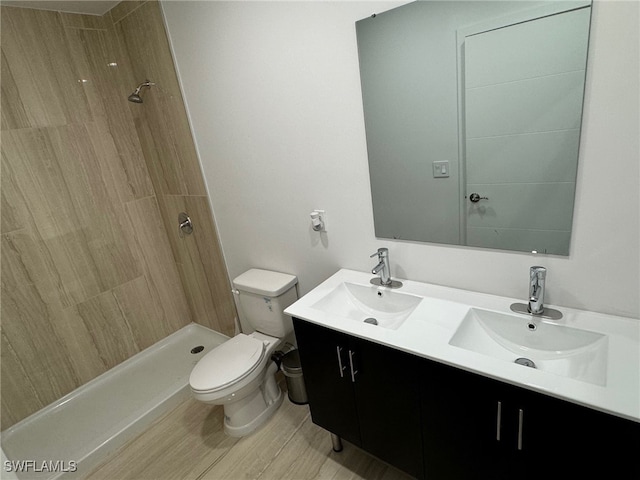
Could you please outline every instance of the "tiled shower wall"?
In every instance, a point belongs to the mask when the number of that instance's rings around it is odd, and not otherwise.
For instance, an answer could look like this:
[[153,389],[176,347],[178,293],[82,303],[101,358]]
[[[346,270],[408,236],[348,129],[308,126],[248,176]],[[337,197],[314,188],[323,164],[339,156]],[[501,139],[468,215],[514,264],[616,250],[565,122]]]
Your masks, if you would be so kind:
[[[180,277],[183,284],[193,321],[229,335],[233,334],[235,309],[217,235],[210,210],[209,201],[188,122],[159,5],[156,1],[140,2],[125,1],[116,6],[111,12],[120,43],[126,52],[133,77],[129,82],[128,90],[147,79],[158,85],[144,92],[144,105],[130,104],[136,128],[155,190]],[[181,238],[178,233],[178,214],[182,211],[187,212],[195,225],[193,236]]]
[[[190,322],[194,321],[227,334],[233,334],[235,310],[169,49],[157,2],[123,2],[102,18],[2,6],[2,170],[1,275],[2,284],[1,407],[3,430]],[[144,92],[144,104],[131,104],[125,100],[137,84],[148,78],[159,85]],[[193,235],[182,238],[177,233],[177,214],[186,210],[196,226]]]

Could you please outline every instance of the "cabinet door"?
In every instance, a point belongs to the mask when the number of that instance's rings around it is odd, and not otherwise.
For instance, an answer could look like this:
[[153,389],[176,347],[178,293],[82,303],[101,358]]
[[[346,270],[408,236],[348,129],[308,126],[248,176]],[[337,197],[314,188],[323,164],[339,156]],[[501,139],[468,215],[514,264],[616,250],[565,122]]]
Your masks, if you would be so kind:
[[507,412],[509,404],[502,384],[484,377],[430,361],[423,370],[422,387],[422,407],[424,454],[426,478],[430,480],[469,480],[508,479],[508,463],[504,454],[504,443],[510,428]]
[[521,449],[513,451],[512,474],[530,480],[542,478],[556,479],[577,478],[593,478],[595,472],[601,472],[604,478],[640,478],[640,462],[636,459],[640,448],[640,424],[588,408],[533,392],[513,387],[517,391],[513,397],[518,407],[518,414],[522,409],[521,434]]
[[331,432],[358,446],[361,444],[353,383],[351,379],[349,361],[349,336],[311,323],[294,318],[293,323],[299,350],[300,359],[313,422]]
[[422,451],[422,440],[420,407],[418,382],[421,359],[405,353],[367,341],[352,338],[351,348],[354,366],[356,370],[354,386],[363,448],[374,455],[417,478],[424,478],[424,469]]

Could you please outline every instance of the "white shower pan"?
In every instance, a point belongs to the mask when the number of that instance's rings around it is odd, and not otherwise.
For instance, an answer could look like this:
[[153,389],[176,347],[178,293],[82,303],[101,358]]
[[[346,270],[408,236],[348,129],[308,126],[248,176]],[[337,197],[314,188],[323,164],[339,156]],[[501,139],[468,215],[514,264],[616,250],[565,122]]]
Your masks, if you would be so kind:
[[[130,439],[142,432],[151,422],[190,396],[189,376],[195,363],[207,353],[227,340],[226,336],[195,323],[191,323],[68,394],[54,403],[37,412],[2,432],[2,449],[7,458],[2,467],[1,477],[5,478],[13,469],[19,479],[83,478],[96,466]],[[204,346],[200,353],[191,353],[192,348]]]

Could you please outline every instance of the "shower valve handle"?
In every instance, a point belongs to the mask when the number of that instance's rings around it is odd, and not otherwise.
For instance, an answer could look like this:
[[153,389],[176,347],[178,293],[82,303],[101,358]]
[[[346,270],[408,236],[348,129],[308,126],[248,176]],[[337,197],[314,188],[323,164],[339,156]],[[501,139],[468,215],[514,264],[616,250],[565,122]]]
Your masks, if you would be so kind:
[[180,237],[183,238],[185,234],[190,235],[193,231],[193,224],[189,216],[185,212],[181,212],[178,216],[178,223],[179,221],[178,232]]

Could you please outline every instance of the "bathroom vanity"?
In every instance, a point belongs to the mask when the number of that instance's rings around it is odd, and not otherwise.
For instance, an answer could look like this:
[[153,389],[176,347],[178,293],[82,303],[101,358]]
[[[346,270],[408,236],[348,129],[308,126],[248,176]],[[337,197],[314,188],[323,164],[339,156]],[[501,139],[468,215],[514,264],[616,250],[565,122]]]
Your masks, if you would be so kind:
[[[510,312],[511,299],[408,281],[399,290],[369,285],[370,274],[341,270],[286,310],[293,318],[313,422],[415,477],[431,479],[593,478],[593,471],[605,472],[608,478],[639,478],[637,454],[640,449],[640,349],[638,320],[561,308],[564,318],[553,322]],[[527,355],[538,368],[514,363],[515,359]]]

